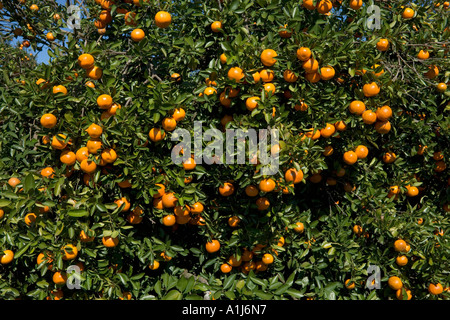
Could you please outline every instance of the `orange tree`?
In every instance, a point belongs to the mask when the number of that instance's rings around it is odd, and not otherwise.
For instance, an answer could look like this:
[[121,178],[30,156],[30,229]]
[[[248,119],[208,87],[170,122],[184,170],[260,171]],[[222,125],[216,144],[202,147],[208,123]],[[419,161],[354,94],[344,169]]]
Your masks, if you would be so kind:
[[[74,30],[74,12],[54,1],[1,1],[1,14],[2,52],[1,94],[0,191],[0,291],[8,299],[448,299],[449,218],[449,116],[448,2],[434,1],[221,0],[217,1],[90,0],[78,3],[82,20]],[[173,129],[182,128],[194,134],[194,121],[203,121],[203,128],[232,129],[278,129],[281,143],[266,150],[279,156],[280,166],[276,175],[262,175],[262,164],[201,164],[191,160],[178,165],[171,160]],[[29,45],[36,50],[48,50],[50,63],[21,65],[19,59]],[[375,13],[368,6],[378,7],[380,28],[367,28],[366,21]],[[23,39],[21,52],[11,38]],[[373,274],[368,267],[375,266],[380,272]],[[70,288],[78,280],[80,289]],[[75,265],[81,273],[70,271]]]

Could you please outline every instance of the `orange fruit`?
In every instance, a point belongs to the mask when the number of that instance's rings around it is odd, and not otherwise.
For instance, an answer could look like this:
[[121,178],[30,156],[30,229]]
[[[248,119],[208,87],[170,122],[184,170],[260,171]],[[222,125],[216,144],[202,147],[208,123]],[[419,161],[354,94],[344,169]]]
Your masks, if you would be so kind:
[[104,149],[101,154],[101,157],[104,162],[108,164],[110,163],[114,163],[117,159],[117,154],[114,149],[110,149],[112,148],[108,149]]
[[261,98],[254,96],[246,99],[246,106],[247,110],[251,111],[255,109],[258,105],[258,101]]
[[102,77],[103,73],[102,69],[101,68],[97,66],[93,66],[92,68],[86,70],[86,76],[94,80],[98,80]]
[[60,156],[60,161],[65,164],[70,166],[76,163],[76,155],[74,152],[67,150],[63,150]]
[[296,233],[300,233],[300,234],[304,232],[304,224],[301,222],[297,222],[295,223],[296,227],[293,228]]
[[355,150],[356,156],[357,154],[358,159],[365,159],[368,155],[369,151],[367,147],[363,145],[358,145]]
[[[303,62],[302,66],[306,73],[317,73],[319,68],[319,65],[317,60],[311,57],[311,58]],[[319,76],[320,78],[320,75]]]
[[413,9],[409,8],[405,8],[402,14],[402,17],[405,19],[410,19],[414,17],[415,11]]
[[106,236],[102,237],[102,242],[104,246],[109,248],[117,246],[119,242],[119,238],[114,238],[110,236]]
[[382,121],[387,121],[392,115],[392,109],[388,106],[383,106],[376,109],[376,116],[377,120]]
[[269,67],[274,65],[275,64],[277,60],[274,58],[278,56],[277,55],[276,51],[272,49],[267,49],[263,50],[260,57],[261,59],[262,64]]
[[92,123],[86,130],[88,134],[91,138],[99,138],[103,132],[103,129],[98,125],[94,123]]
[[303,0],[302,5],[305,8],[309,10],[314,10],[315,8],[313,0]]
[[53,282],[57,285],[63,285],[65,284],[67,280],[67,276],[65,272],[61,272],[59,271],[54,273],[52,278]]
[[334,150],[332,146],[331,145],[327,145],[324,149],[323,155],[327,157],[332,155],[334,152]]
[[408,259],[405,255],[401,255],[401,256],[396,257],[396,264],[399,266],[403,266],[407,265],[408,261]]
[[353,232],[357,235],[359,236],[360,235],[363,233],[363,228],[359,225],[354,225],[353,228]]
[[88,159],[89,153],[88,149],[87,147],[83,147],[79,149],[78,149],[76,153],[76,159],[81,163],[84,159]]
[[153,198],[158,198],[162,197],[165,193],[165,186],[162,184],[159,183],[154,185],[157,187],[157,194],[156,192],[153,196]]
[[444,83],[439,83],[436,87],[437,91],[441,93],[444,93],[447,89],[447,85]]
[[324,128],[320,130],[321,137],[328,138],[332,136],[335,132],[335,128],[333,124],[327,123],[325,128]]
[[258,195],[259,193],[259,191],[257,187],[253,185],[248,185],[245,189],[245,191],[246,195],[250,197],[254,197]]
[[269,83],[265,83],[264,85],[264,89],[267,93],[271,92],[273,94],[275,93],[276,89],[274,85],[275,84]]
[[227,273],[231,272],[232,268],[233,267],[226,263],[223,263],[220,267],[221,272],[226,274]]
[[211,25],[211,30],[215,33],[221,32],[220,31],[221,28],[222,30],[222,22],[220,21],[214,21]]
[[244,73],[242,69],[238,67],[233,67],[231,68],[230,68],[227,74],[229,79],[232,80],[233,80],[237,83],[241,82],[241,81],[244,77]]
[[164,139],[166,134],[165,133],[165,132],[158,128],[152,128],[149,132],[149,136],[151,141],[156,142],[160,141]]
[[392,152],[386,152],[383,156],[383,162],[388,164],[393,163],[396,159],[396,154]]
[[134,42],[138,42],[142,41],[145,37],[145,33],[142,29],[138,28],[136,29],[134,29],[131,33],[131,38]]
[[229,182],[225,182],[223,185],[219,186],[219,193],[223,196],[230,196],[234,193],[235,189],[233,184]]
[[428,287],[428,291],[432,294],[434,295],[438,295],[442,293],[443,291],[443,286],[439,283],[436,284],[430,283]]
[[189,216],[190,212],[190,207],[188,206],[184,206],[178,205],[174,207],[174,214],[177,216]]
[[61,85],[58,85],[53,87],[53,94],[62,93],[63,95],[67,95],[67,91],[68,92],[65,86]]
[[94,58],[92,55],[88,54],[81,54],[78,58],[78,64],[81,68],[85,69],[89,69],[93,67],[95,62]]
[[89,153],[93,154],[97,154],[98,150],[100,150],[102,147],[102,143],[100,139],[89,139],[86,144],[86,146],[88,150]]
[[176,219],[175,215],[171,214],[170,214],[163,216],[163,224],[166,226],[172,226],[176,223]]
[[111,96],[107,94],[101,94],[97,99],[97,104],[100,109],[108,109],[112,106],[113,102],[113,100]]
[[175,207],[178,201],[178,200],[174,193],[172,192],[167,192],[169,193],[165,193],[162,197],[162,203],[164,208],[171,208]]
[[372,124],[376,122],[377,120],[377,118],[376,113],[371,110],[365,110],[362,115],[363,122],[366,124]]
[[346,279],[344,283],[345,287],[349,290],[350,290],[354,289],[356,285],[355,282],[349,279]]
[[91,237],[87,235],[87,233],[83,230],[81,230],[79,237],[81,242],[92,242],[95,238],[96,237],[92,236]]
[[4,250],[2,254],[0,256],[0,262],[3,266],[4,265],[11,263],[14,258],[14,252],[11,250]]
[[220,56],[220,58],[219,58],[221,63],[224,64],[227,62],[227,58],[225,54],[223,52]]
[[137,23],[135,19],[136,15],[136,13],[134,12],[126,12],[124,17],[125,23],[125,25],[132,26],[136,26]]
[[264,69],[259,72],[260,79],[264,82],[272,82],[274,78],[274,72],[272,70]]
[[385,39],[384,38],[380,39],[377,43],[376,46],[378,50],[383,52],[388,50],[389,46],[389,42],[388,39]]
[[228,219],[228,224],[229,226],[234,228],[238,226],[241,220],[237,216],[233,216]]
[[78,254],[78,250],[76,246],[74,246],[71,244],[67,244],[62,248],[63,252],[62,260],[72,260],[76,258]]
[[420,50],[417,56],[418,59],[423,60],[427,60],[430,56],[429,52],[426,50]]
[[52,167],[45,167],[47,168],[43,168],[40,173],[42,177],[47,178],[52,178],[54,174],[54,171]]
[[167,117],[169,118],[165,118],[162,123],[162,126],[165,131],[173,131],[176,127],[177,123],[175,119],[171,117]]
[[301,101],[300,101],[298,105],[297,103],[294,107],[295,110],[298,111],[306,111],[308,109],[308,105],[305,102]]
[[405,241],[400,239],[399,239],[394,242],[394,250],[398,252],[406,252],[406,247],[407,245]]
[[419,193],[419,191],[417,187],[413,186],[406,186],[407,190],[407,196],[412,197],[417,196]]
[[293,83],[297,81],[298,77],[299,76],[296,76],[294,72],[290,70],[285,70],[283,74],[283,77],[285,81],[289,83]]
[[323,80],[328,80],[332,79],[335,75],[335,71],[333,67],[329,66],[325,66],[327,67],[322,67],[320,70],[320,78]]
[[94,173],[97,168],[97,164],[93,161],[91,160],[85,159],[81,161],[80,166],[81,170],[86,173],[90,174]]
[[291,168],[287,170],[286,171],[284,176],[287,183],[288,182],[292,182],[295,184],[300,183],[303,179],[304,175],[302,170],[296,170],[295,168]]
[[191,213],[195,214],[199,214],[203,212],[204,208],[203,204],[199,202],[198,202],[194,203],[194,204],[190,206]]
[[214,240],[208,241],[205,245],[205,247],[207,252],[212,253],[219,251],[220,247],[220,242],[218,240],[212,239]]
[[345,163],[349,165],[353,165],[358,159],[358,158],[357,154],[353,151],[346,151],[343,156],[343,159]]
[[344,121],[337,121],[334,125],[337,131],[345,131],[347,127],[347,126]]
[[350,113],[360,115],[362,115],[366,108],[365,104],[361,101],[352,101],[349,106],[349,109]]
[[155,260],[154,260],[152,264],[149,265],[149,269],[153,270],[157,270],[158,269],[160,265],[159,261]]
[[357,10],[361,8],[363,4],[363,1],[361,0],[350,0],[350,1],[349,5],[351,9]]
[[311,73],[306,73],[305,77],[308,81],[312,83],[316,83],[320,81],[321,79],[320,74],[318,72],[315,72]]
[[230,99],[226,97],[226,93],[225,91],[221,93],[219,97],[219,100],[222,105],[228,108],[229,107],[231,106],[231,99]]
[[329,0],[321,0],[317,2],[317,4],[316,8],[318,13],[322,14],[326,14],[330,12],[333,6],[332,2]]
[[184,119],[186,114],[184,109],[182,108],[176,108],[173,113],[172,116],[173,119],[178,122],[183,120]]
[[157,27],[162,28],[166,28],[171,25],[172,19],[170,13],[169,13],[165,11],[160,11],[156,13],[155,18],[155,23]]
[[48,113],[43,115],[42,115],[40,119],[40,122],[43,127],[46,128],[50,129],[55,127],[57,122],[57,118],[52,114]]
[[398,290],[402,288],[403,286],[403,284],[400,278],[396,276],[391,276],[388,280],[388,285],[391,289],[396,290]]
[[380,88],[377,83],[373,82],[366,84],[363,87],[363,92],[366,97],[371,97],[375,96],[380,92]]
[[411,290],[410,290],[403,288],[396,291],[396,296],[398,300],[403,300],[403,291],[404,289],[407,295],[407,300],[411,300],[412,296]]
[[302,61],[306,61],[310,59],[312,55],[311,51],[309,48],[305,47],[300,47],[296,52],[297,58]]
[[437,66],[433,65],[431,66],[429,66],[429,70],[425,73],[425,76],[429,79],[433,79],[439,75],[439,68]]
[[391,129],[391,123],[388,121],[377,121],[374,126],[375,130],[379,133],[381,134],[385,134],[389,132]]
[[273,255],[272,255],[268,253],[267,253],[263,255],[262,262],[267,265],[272,264],[274,260],[274,259]]
[[265,197],[261,197],[256,200],[256,204],[257,208],[259,211],[263,211],[269,208],[270,204],[269,200]]
[[63,149],[67,146],[67,142],[65,142],[66,138],[67,138],[66,135],[62,134],[58,134],[52,137],[51,147],[54,149],[62,150]]
[[268,178],[260,181],[259,185],[259,189],[263,192],[270,192],[274,190],[276,186],[275,181],[269,178]]
[[256,72],[252,74],[253,79],[255,83],[258,83],[261,79],[260,73],[258,72]]
[[85,84],[86,86],[91,88],[95,88],[95,84],[91,81],[87,81]]

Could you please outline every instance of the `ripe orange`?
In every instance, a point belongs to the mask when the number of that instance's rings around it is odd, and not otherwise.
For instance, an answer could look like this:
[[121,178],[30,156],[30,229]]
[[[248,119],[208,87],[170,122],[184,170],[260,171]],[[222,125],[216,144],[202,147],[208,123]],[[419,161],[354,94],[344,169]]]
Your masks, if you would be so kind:
[[43,264],[47,265],[47,269],[50,270],[52,269],[53,265],[51,264],[53,260],[51,256],[48,252],[44,252],[46,253],[40,253],[37,258],[37,265],[40,265],[45,259],[45,263]]
[[67,146],[67,142],[65,142],[66,138],[67,138],[66,135],[62,134],[58,134],[52,137],[51,147],[54,149],[62,150],[63,149]]
[[259,192],[258,188],[253,185],[248,185],[245,189],[245,191],[246,195],[250,197],[254,197],[258,195],[259,193]]
[[395,162],[396,158],[396,154],[392,152],[386,152],[383,156],[383,162],[389,164]]
[[62,93],[63,95],[67,95],[67,91],[68,92],[65,86],[61,85],[57,85],[53,87],[53,94]]
[[112,106],[113,102],[113,100],[111,96],[107,94],[101,94],[97,99],[97,104],[100,109],[108,109]]
[[43,127],[46,128],[50,129],[55,127],[57,122],[57,118],[52,114],[48,113],[43,115],[42,115],[40,119],[40,122]]
[[151,141],[156,142],[160,141],[164,139],[166,134],[165,133],[165,132],[158,128],[152,128],[149,132],[149,136]]
[[388,39],[385,39],[384,38],[380,39],[377,43],[376,46],[378,50],[383,52],[388,50],[389,46],[389,42]]
[[94,58],[92,55],[88,54],[83,54],[78,57],[78,63],[81,68],[85,69],[89,69],[93,67],[95,62]]
[[390,288],[394,290],[398,290],[402,288],[403,286],[403,284],[400,278],[396,276],[391,276],[388,280],[388,284]]
[[323,155],[327,157],[332,155],[334,152],[334,150],[332,146],[331,145],[327,145],[324,149]]
[[220,58],[219,58],[221,63],[224,64],[227,62],[227,58],[225,54],[223,52],[220,56]]
[[260,78],[263,82],[272,82],[274,78],[274,72],[272,70],[266,69],[264,69],[259,72]]
[[100,150],[102,147],[102,141],[99,139],[89,139],[86,144],[86,146],[88,150],[89,153],[93,154],[97,154],[98,150]]
[[131,38],[134,42],[138,42],[142,41],[145,37],[145,33],[142,29],[138,28],[136,29],[134,29],[131,33]]
[[382,121],[387,121],[392,115],[392,109],[388,106],[383,106],[376,109],[376,116],[377,120]]
[[305,102],[301,101],[293,107],[297,111],[306,111],[308,108],[308,106]]
[[428,287],[428,291],[432,294],[434,295],[438,295],[442,293],[443,291],[443,286],[439,283],[436,284],[430,283]]
[[91,81],[87,81],[85,84],[86,86],[91,88],[95,88],[95,84]]
[[169,118],[165,118],[162,123],[162,126],[165,131],[173,131],[176,127],[177,123],[175,119],[171,117],[167,117]]
[[223,263],[220,267],[221,272],[226,274],[227,273],[231,272],[232,268],[233,267],[226,263]]
[[106,236],[102,237],[102,242],[104,246],[109,248],[117,246],[119,242],[119,238],[114,238],[110,236]]
[[174,193],[172,192],[167,192],[169,193],[165,193],[162,197],[162,203],[164,208],[171,208],[175,207],[178,201],[178,200]]
[[262,262],[267,265],[272,264],[274,260],[274,259],[273,255],[272,255],[268,253],[267,253],[263,255]]
[[240,222],[241,221],[239,217],[235,216],[233,216],[228,219],[228,224],[229,226],[234,228],[238,226]]
[[270,192],[274,190],[276,186],[275,180],[268,178],[265,179],[261,180],[259,184],[259,189],[263,192]]
[[347,127],[347,126],[344,121],[340,120],[341,121],[337,121],[334,125],[337,131],[345,131]]
[[320,70],[320,78],[323,80],[328,80],[332,79],[335,75],[335,71],[333,67],[329,66],[325,66],[327,67],[322,67]]
[[423,60],[427,60],[430,56],[429,52],[426,50],[420,50],[417,56],[418,59]]
[[402,17],[405,19],[410,19],[414,17],[415,11],[413,9],[409,8],[405,8],[405,9],[402,14]]
[[377,121],[374,126],[375,130],[379,133],[382,134],[387,134],[391,129],[391,123],[388,121]]
[[54,171],[52,167],[45,167],[47,168],[43,168],[40,173],[42,177],[47,178],[52,178],[54,174]]
[[237,83],[241,82],[241,81],[244,77],[244,73],[242,69],[238,67],[233,67],[231,68],[230,68],[227,74],[229,79],[232,80],[233,80]]
[[155,260],[152,262],[154,263],[149,265],[149,269],[153,270],[157,270],[158,269],[160,265],[159,261]]
[[285,38],[290,38],[292,34],[292,30],[290,31],[288,31],[287,26],[287,24],[286,24],[283,26],[278,27],[281,29],[282,28],[287,30],[280,30],[279,33],[280,37]]
[[258,105],[258,100],[260,100],[260,98],[256,96],[254,96],[246,99],[246,106],[247,110],[251,111],[255,109]]
[[296,76],[294,72],[290,70],[285,70],[283,74],[283,77],[285,81],[289,83],[293,83],[297,81],[298,80],[298,76]]
[[110,163],[114,163],[117,159],[118,158],[117,154],[114,149],[108,148],[110,149],[104,149],[101,154],[101,157],[104,162],[108,164]]
[[365,159],[368,155],[369,151],[367,147],[363,145],[358,145],[355,150],[356,156],[357,154],[358,159]]
[[317,4],[316,8],[318,13],[322,14],[326,14],[330,12],[333,6],[332,2],[329,0],[321,0],[317,2]]
[[364,103],[361,101],[352,101],[349,106],[349,109],[350,113],[360,115],[362,115],[366,108]]
[[362,115],[363,122],[366,124],[372,124],[376,122],[377,120],[377,118],[376,113],[371,110],[365,110]]
[[[302,66],[306,73],[317,73],[318,71],[319,65],[317,60],[311,57],[311,58],[303,62]],[[320,74],[319,77],[320,79]]]
[[304,232],[304,224],[301,222],[297,222],[295,223],[296,225],[297,226],[292,229],[297,233],[301,233],[300,234]]
[[309,10],[314,10],[315,8],[313,0],[303,0],[302,5],[305,8]]
[[93,236],[88,236],[88,234],[83,230],[81,230],[79,237],[81,242],[88,243],[86,242],[91,242],[96,238]]
[[184,109],[182,108],[176,108],[173,113],[172,116],[173,119],[178,122],[183,120],[184,119],[186,114]]
[[304,175],[302,170],[296,170],[295,168],[291,168],[287,170],[286,171],[284,176],[287,183],[288,182],[292,182],[295,184],[300,183],[303,179]]
[[264,89],[267,93],[271,92],[269,93],[275,94],[276,89],[273,83],[265,83],[264,85]]
[[437,66],[433,65],[431,66],[429,66],[429,70],[425,73],[425,75],[428,79],[432,79],[436,78],[439,74],[439,68]]
[[350,1],[349,5],[351,9],[357,10],[361,8],[363,4],[363,1],[361,0],[350,0]]
[[261,79],[260,73],[258,72],[256,72],[252,74],[253,79],[255,83],[258,83]]
[[103,128],[98,125],[94,123],[92,123],[86,130],[88,134],[91,138],[99,138],[103,132]]
[[174,207],[174,214],[177,216],[189,216],[190,212],[190,207],[188,206],[184,206],[178,205]]
[[261,197],[256,200],[256,204],[257,208],[259,211],[263,211],[269,208],[270,204],[269,200],[265,197]]
[[67,276],[65,272],[61,272],[59,271],[54,273],[52,278],[53,282],[57,285],[63,285],[65,284],[67,280]]
[[366,84],[363,87],[363,92],[366,97],[371,97],[375,96],[380,92],[380,88],[377,83],[373,82]]
[[343,156],[343,159],[345,163],[349,165],[353,165],[358,159],[358,158],[357,154],[353,151],[346,151]]
[[235,189],[233,184],[229,182],[225,182],[223,185],[219,186],[219,193],[223,196],[230,196],[234,193]]
[[101,68],[97,66],[93,66],[92,68],[86,70],[86,76],[91,79],[94,80],[98,80],[102,77],[103,73],[102,69]]
[[78,254],[78,250],[77,247],[71,244],[67,244],[62,248],[63,252],[62,260],[72,260],[76,258]]
[[220,248],[220,242],[218,240],[212,239],[214,240],[208,241],[205,245],[206,251],[210,253],[212,253],[217,252]]
[[76,163],[76,154],[73,152],[68,150],[64,150],[61,154],[60,156],[60,160],[61,162],[70,166]]
[[311,51],[309,48],[305,47],[300,47],[296,52],[297,58],[302,61],[306,61],[310,59],[312,55]]
[[220,21],[214,21],[211,25],[211,30],[215,33],[221,32],[220,31],[221,28],[222,30],[222,22]]
[[11,263],[14,258],[14,252],[11,250],[4,250],[2,254],[0,256],[0,264],[5,265]]
[[170,214],[163,216],[163,224],[166,226],[172,226],[176,223],[176,219],[175,215],[171,214]]
[[277,55],[276,51],[272,49],[265,49],[261,54],[261,56],[260,56],[262,64],[266,66],[273,66],[276,62],[277,60],[274,58],[278,56]]
[[349,290],[350,290],[354,289],[356,285],[355,282],[350,279],[346,279],[344,283],[345,287]]
[[405,241],[400,239],[399,239],[394,242],[394,250],[398,252],[406,252],[406,247],[407,245]]
[[231,99],[227,98],[226,96],[226,92],[224,91],[220,94],[219,99],[220,103],[224,106],[228,108],[229,107],[231,106],[231,101],[232,103]]
[[417,196],[419,193],[419,191],[417,187],[413,186],[406,186],[407,190],[407,196],[412,197]]
[[403,300],[403,290],[405,290],[407,296],[407,300],[411,300],[412,296],[411,290],[403,288],[396,291],[396,296],[398,300]]
[[320,130],[321,137],[328,138],[332,136],[335,132],[335,128],[333,124],[327,123],[325,128],[324,128]]
[[83,147],[79,149],[78,149],[76,153],[76,159],[81,163],[84,159],[88,159],[89,153],[88,149],[87,147]]
[[165,11],[160,11],[156,13],[155,18],[155,23],[157,27],[162,28],[166,28],[171,25],[172,19],[170,13],[169,13]]
[[357,235],[359,236],[360,235],[363,233],[363,228],[359,225],[354,225],[353,228],[353,232]]
[[405,255],[401,255],[396,258],[396,264],[399,266],[403,266],[407,265],[408,261],[408,259]]
[[165,186],[162,184],[159,183],[154,185],[157,186],[157,194],[156,192],[153,196],[153,198],[158,198],[162,197],[165,193]]
[[447,85],[444,83],[440,83],[436,86],[436,90],[441,93],[444,93],[447,89]]

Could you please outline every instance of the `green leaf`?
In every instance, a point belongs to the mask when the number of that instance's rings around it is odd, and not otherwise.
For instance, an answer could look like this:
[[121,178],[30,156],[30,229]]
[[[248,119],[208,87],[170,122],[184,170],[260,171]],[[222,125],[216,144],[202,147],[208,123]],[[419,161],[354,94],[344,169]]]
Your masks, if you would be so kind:
[[161,299],[164,300],[181,300],[182,298],[182,294],[177,290],[174,289],[170,291]]
[[67,216],[68,215],[72,217],[78,217],[76,218],[87,216],[89,215],[89,212],[85,210],[79,209],[75,210],[71,210],[67,212]]

